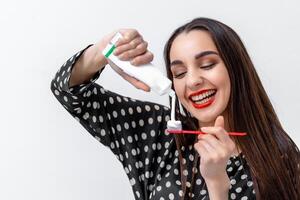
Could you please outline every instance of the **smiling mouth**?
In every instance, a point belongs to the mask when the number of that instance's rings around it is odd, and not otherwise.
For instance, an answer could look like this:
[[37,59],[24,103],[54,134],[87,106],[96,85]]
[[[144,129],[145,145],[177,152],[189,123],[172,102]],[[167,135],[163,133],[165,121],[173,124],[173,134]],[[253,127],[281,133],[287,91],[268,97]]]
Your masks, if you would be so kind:
[[215,98],[215,93],[216,95],[217,90],[213,89],[209,90],[208,90],[201,92],[197,95],[193,95],[188,98],[192,101],[193,106],[198,109],[204,108],[212,104]]

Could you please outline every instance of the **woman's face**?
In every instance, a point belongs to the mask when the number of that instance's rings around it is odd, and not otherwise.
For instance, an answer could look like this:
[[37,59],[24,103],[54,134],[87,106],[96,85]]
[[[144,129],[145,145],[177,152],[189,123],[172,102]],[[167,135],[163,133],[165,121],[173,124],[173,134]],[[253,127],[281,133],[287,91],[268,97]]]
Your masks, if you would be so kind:
[[198,119],[200,126],[213,126],[215,120],[218,115],[224,115],[226,123],[226,115],[225,111],[230,97],[230,81],[228,72],[223,62],[211,37],[208,32],[200,30],[193,30],[188,33],[184,32],[178,35],[173,42],[170,51],[170,55],[171,71],[173,75],[173,82],[176,93],[180,101],[183,105],[194,117]]

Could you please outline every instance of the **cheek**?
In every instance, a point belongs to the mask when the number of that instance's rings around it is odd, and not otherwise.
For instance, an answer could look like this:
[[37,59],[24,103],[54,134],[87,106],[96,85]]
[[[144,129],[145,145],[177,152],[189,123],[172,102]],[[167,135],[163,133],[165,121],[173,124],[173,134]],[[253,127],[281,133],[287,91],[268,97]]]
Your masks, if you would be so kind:
[[230,95],[231,85],[229,76],[227,72],[227,69],[224,73],[222,81],[222,83],[221,83],[225,89],[226,95],[227,96],[229,96]]
[[218,69],[220,70],[216,70],[212,75],[211,73],[211,79],[214,84],[221,88],[226,89],[226,93],[228,89],[229,93],[230,91],[230,82],[229,75],[225,66],[223,66]]
[[231,89],[231,85],[229,75],[226,68],[225,67],[221,70],[220,70],[218,79],[215,80],[217,83],[220,89],[221,88],[223,92],[223,97],[226,101],[227,102],[230,96]]

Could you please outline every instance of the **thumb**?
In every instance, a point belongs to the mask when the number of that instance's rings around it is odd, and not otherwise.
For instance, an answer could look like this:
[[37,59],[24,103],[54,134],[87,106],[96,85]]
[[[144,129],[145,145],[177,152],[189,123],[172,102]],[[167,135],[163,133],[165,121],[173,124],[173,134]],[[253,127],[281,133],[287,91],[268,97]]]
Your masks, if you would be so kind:
[[216,127],[220,127],[224,128],[224,117],[220,115],[221,116],[219,116],[216,118],[214,126]]

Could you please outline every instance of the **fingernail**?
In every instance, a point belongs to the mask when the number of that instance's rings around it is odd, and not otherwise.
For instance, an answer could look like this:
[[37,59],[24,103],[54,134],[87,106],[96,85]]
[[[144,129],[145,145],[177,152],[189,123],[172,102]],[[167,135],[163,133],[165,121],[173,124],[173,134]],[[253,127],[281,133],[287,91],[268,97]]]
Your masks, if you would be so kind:
[[115,44],[116,47],[120,45],[122,43],[123,39],[119,39]]
[[133,59],[130,63],[133,65],[136,65],[136,63]]

